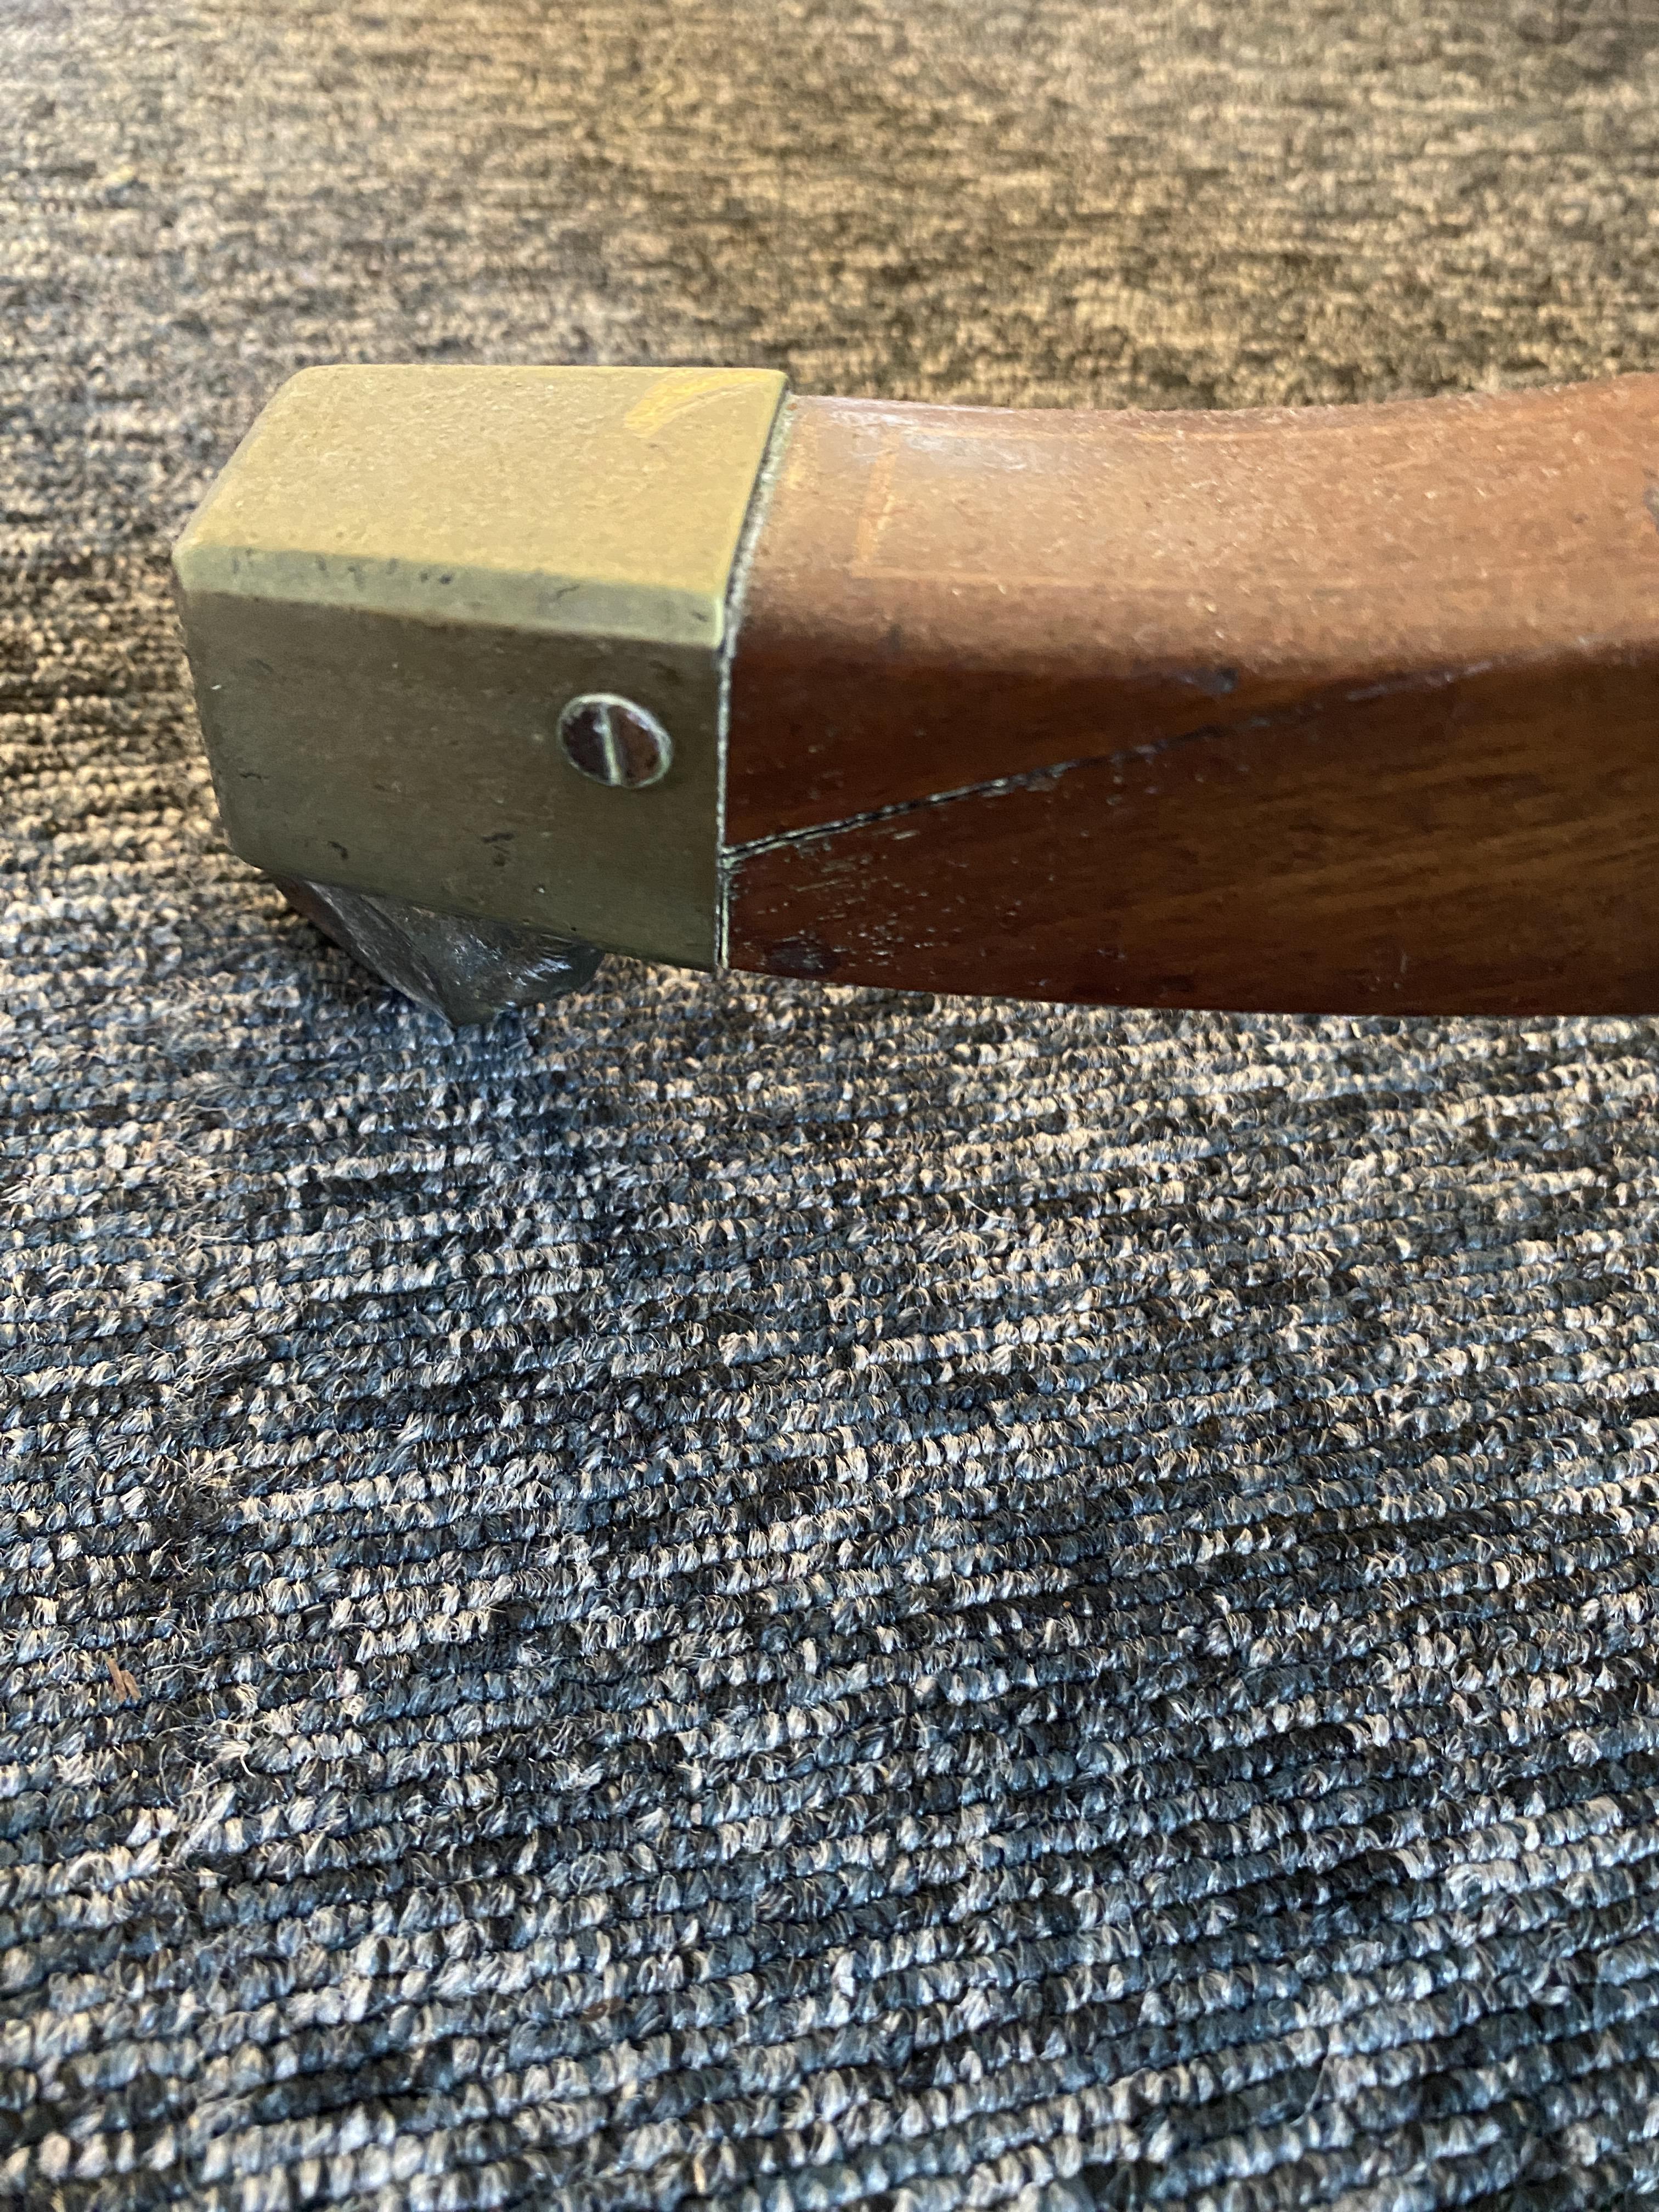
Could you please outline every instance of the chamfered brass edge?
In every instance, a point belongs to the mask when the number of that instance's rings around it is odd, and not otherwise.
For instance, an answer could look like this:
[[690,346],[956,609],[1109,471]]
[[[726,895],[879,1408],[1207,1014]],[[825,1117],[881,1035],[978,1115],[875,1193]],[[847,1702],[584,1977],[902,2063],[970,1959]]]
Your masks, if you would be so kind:
[[[187,594],[221,593],[426,620],[649,644],[719,646],[726,591],[756,470],[762,465],[787,382],[776,370],[567,367],[467,368],[393,364],[320,366],[297,372],[274,392],[190,516],[172,552],[174,572]],[[545,411],[541,434],[576,428],[558,409],[578,416],[584,465],[556,495],[579,503],[556,531],[532,485],[506,506],[485,490],[487,436],[481,428],[477,452],[456,453],[453,425],[419,406],[470,379],[519,404],[526,419],[538,399]],[[627,489],[643,453],[665,437],[683,448],[674,458],[677,511],[648,543]],[[407,465],[387,467],[388,453],[350,450],[363,431],[342,403],[361,406],[372,385],[406,441]],[[337,508],[319,535],[315,481],[331,465],[345,477]],[[750,420],[726,431],[708,402],[748,400]],[[574,562],[556,541],[565,529],[577,539]],[[508,445],[527,441],[522,420],[507,434]],[[445,494],[434,505],[429,487],[435,477]]]
[[722,639],[718,664],[715,918],[714,968],[726,966],[731,882],[726,857],[726,799],[732,675],[741,633],[744,610],[755,556],[781,471],[799,404],[787,387],[781,395],[767,446],[751,489],[748,510],[727,585]]

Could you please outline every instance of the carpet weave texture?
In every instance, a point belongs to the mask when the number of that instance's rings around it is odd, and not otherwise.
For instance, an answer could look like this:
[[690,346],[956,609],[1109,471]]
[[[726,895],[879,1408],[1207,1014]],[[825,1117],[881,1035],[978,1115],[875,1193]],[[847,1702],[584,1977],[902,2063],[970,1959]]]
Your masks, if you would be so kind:
[[1659,1024],[1173,1017],[894,996],[609,964],[581,996],[458,1033],[354,971],[222,847],[167,592],[167,547],[246,424],[285,374],[317,360],[709,362],[782,366],[802,390],[1041,404],[1238,405],[1495,387],[1659,366],[1659,6],[1655,0],[9,0],[0,18],[0,2193],[26,2211],[941,2212],[1602,2207],[1659,2196]]

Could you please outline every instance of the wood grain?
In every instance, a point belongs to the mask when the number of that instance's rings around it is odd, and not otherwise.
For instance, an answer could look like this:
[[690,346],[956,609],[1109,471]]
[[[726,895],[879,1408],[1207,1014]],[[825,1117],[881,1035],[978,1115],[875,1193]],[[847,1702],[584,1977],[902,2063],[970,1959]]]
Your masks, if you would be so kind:
[[751,569],[732,672],[726,803],[727,957],[732,966],[920,988],[1118,1003],[1295,1010],[1530,1012],[1659,1010],[1659,376],[1634,376],[1567,389],[1344,409],[1211,415],[1022,413],[802,400]]

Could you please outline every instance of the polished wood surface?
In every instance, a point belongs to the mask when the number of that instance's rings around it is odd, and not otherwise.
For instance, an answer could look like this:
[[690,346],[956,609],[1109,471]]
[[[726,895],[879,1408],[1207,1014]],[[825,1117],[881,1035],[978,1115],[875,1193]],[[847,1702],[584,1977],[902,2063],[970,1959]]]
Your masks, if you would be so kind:
[[1130,1004],[1352,1012],[1659,1012],[1659,379],[1639,375],[1566,389],[1305,411],[1071,415],[801,400],[752,562],[732,667],[726,795],[727,959],[735,967],[917,988]]

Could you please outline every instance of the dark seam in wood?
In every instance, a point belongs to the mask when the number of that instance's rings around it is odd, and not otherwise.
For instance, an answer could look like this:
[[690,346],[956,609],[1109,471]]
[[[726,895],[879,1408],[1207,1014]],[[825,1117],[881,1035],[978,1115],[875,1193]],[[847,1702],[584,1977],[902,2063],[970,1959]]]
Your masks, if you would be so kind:
[[1146,741],[901,801],[819,824],[812,824],[720,849],[721,866],[729,870],[745,860],[779,849],[801,846],[960,800],[996,797],[1040,787],[1079,769],[1110,767],[1114,763],[1155,759],[1196,741],[1218,739],[1275,727],[1296,728],[1335,707],[1417,691],[1430,692],[1487,673],[1502,664],[1485,660],[1443,671],[1417,672],[1346,690],[1322,699],[1297,701],[1280,708],[1224,722],[1212,722]]
[[728,866],[773,850],[829,837],[963,799],[997,796],[1054,781],[1074,769],[1097,764],[1120,756],[1111,755],[1079,758],[891,804],[830,822],[787,831],[722,850],[722,860]]

